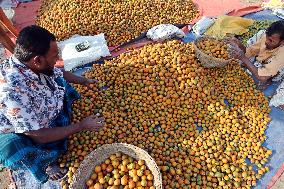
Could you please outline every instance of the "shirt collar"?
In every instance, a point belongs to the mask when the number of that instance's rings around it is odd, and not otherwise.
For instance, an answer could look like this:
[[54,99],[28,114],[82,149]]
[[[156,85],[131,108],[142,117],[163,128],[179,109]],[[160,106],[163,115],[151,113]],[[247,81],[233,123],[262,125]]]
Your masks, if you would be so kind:
[[20,61],[13,55],[12,55],[9,61],[13,64],[13,66],[17,67],[21,72],[22,73],[29,77],[30,79],[38,81],[38,80],[42,80],[40,79],[40,75],[44,75],[45,77],[54,78],[54,74],[53,76],[47,76],[43,74],[38,75],[32,71],[29,67]]

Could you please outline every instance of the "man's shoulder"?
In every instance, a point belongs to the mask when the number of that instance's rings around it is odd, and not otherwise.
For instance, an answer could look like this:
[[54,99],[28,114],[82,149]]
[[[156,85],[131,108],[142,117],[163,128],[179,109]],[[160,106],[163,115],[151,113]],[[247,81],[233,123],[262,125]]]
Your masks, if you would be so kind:
[[276,57],[281,59],[284,60],[284,46],[280,46],[277,51],[276,50],[274,56],[276,56]]
[[5,69],[4,68],[9,66],[10,64],[10,58],[6,58],[8,59],[3,59],[5,60],[1,61],[0,66],[1,69]]
[[22,74],[21,68],[18,68],[12,58],[11,58],[4,60],[0,65],[0,85],[3,87],[0,87],[3,93],[3,90],[7,92],[9,92],[10,89],[19,87],[25,85],[25,83],[27,80],[23,73]]
[[284,45],[282,46],[280,46],[278,50],[278,52],[282,53],[283,55],[284,51]]

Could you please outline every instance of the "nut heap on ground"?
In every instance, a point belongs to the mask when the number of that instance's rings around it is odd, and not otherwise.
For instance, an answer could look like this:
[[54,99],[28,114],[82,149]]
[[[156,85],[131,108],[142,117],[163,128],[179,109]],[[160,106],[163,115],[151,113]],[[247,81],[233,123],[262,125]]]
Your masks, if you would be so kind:
[[199,41],[197,44],[197,46],[201,51],[210,56],[212,56],[216,58],[228,60],[229,58],[228,48],[226,44],[223,42],[218,40],[212,39],[206,39]]
[[[84,75],[89,78],[96,78],[99,82],[91,86],[91,89],[80,85],[75,86],[82,96],[73,106],[73,115],[72,122],[78,122],[84,118],[95,113],[100,113],[105,117],[106,123],[104,129],[98,132],[80,132],[69,137],[68,152],[59,159],[62,167],[69,167],[69,182],[71,182],[72,175],[86,155],[101,145],[121,142],[135,145],[145,150],[154,158],[162,173],[163,187],[167,189],[180,188],[226,188],[230,189],[239,188],[251,188],[262,175],[270,169],[265,165],[273,151],[261,146],[265,140],[265,132],[267,125],[270,120],[268,100],[261,91],[257,90],[252,78],[234,61],[222,68],[215,68],[207,69],[199,65],[194,55],[193,45],[181,43],[177,41],[171,41],[161,44],[151,44],[144,47],[119,56],[100,65],[93,65],[93,69]],[[253,170],[253,164],[257,167],[257,171]],[[68,182],[63,182],[65,188]]]
[[154,189],[153,182],[154,177],[151,172],[147,167],[144,160],[136,160],[129,156],[121,153],[113,154],[101,164],[96,166],[93,173],[90,178],[86,183],[87,189],[118,189],[122,187],[130,189],[147,187],[150,189]]
[[105,33],[109,46],[114,46],[122,44],[133,39],[154,26],[160,24],[180,24],[189,23],[197,16],[198,12],[195,6],[191,0],[173,0],[169,1],[165,0],[101,0],[97,1],[89,0],[43,0],[42,4],[37,16],[36,23],[54,33],[59,40],[68,38],[75,34],[86,35],[93,35],[101,33]]

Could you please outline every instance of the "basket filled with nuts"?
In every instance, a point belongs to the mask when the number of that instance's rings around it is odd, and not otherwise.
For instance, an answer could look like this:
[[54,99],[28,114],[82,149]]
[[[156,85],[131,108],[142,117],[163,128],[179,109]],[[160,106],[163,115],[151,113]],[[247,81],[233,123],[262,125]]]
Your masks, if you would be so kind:
[[104,189],[102,188],[111,189],[127,188],[131,189],[140,187],[144,188],[146,187],[150,189],[162,189],[162,179],[161,174],[157,165],[150,155],[142,149],[132,145],[123,143],[115,143],[113,144],[108,144],[104,145],[90,153],[84,160],[79,167],[76,173],[74,174],[72,184],[71,182],[70,188],[77,189],[79,188],[84,189]]
[[195,55],[203,66],[209,68],[218,67],[222,67],[226,65],[230,62],[231,59],[229,46],[224,41],[210,37],[205,36],[200,38],[199,38],[193,43],[195,51]]

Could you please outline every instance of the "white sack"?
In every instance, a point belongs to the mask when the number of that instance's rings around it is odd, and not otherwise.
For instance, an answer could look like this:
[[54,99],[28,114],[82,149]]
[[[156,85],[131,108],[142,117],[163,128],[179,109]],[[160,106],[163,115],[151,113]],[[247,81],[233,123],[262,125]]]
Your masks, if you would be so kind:
[[[108,48],[105,38],[103,33],[98,35],[92,36],[84,36],[76,35],[64,41],[59,42],[58,45],[61,51],[61,56],[64,62],[64,68],[66,71],[70,71],[79,66],[81,66],[95,61],[101,59],[99,58],[109,56],[111,55]],[[80,43],[85,42],[83,41],[88,41],[90,45],[91,46],[87,49],[83,51],[79,52],[75,49],[75,46]]]

